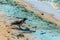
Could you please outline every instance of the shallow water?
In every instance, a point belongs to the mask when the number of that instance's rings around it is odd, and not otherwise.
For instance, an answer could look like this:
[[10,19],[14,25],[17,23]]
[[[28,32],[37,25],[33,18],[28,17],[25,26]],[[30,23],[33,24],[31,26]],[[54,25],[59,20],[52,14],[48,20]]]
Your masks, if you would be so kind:
[[44,0],[44,1],[48,2],[52,3],[50,2],[57,4],[55,6],[59,7],[60,5],[60,0]]
[[[60,13],[55,9],[53,7],[49,2],[43,2],[36,0],[23,0],[26,2],[30,3],[32,6],[32,8],[40,11],[46,12],[53,15],[53,16],[56,20],[60,20]],[[38,7],[38,5],[39,5],[39,6]]]
[[48,2],[52,4],[55,9],[59,12],[60,12],[60,0],[43,0],[44,2]]

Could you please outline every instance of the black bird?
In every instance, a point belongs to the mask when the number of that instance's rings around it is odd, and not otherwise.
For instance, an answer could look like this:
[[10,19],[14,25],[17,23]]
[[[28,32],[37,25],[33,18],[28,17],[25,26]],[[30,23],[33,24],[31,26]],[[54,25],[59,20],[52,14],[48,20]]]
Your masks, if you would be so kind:
[[22,20],[18,20],[11,23],[11,27],[12,25],[16,25],[20,27],[19,28],[14,28],[12,29],[16,29],[24,31],[32,33],[30,32],[36,32],[34,31],[33,31],[26,27],[25,29],[21,28],[20,26],[25,22],[26,19],[27,21],[27,18],[23,18]]
[[22,20],[18,20],[11,23],[11,27],[12,25],[16,25],[19,26],[20,29],[20,27],[27,19],[28,18],[23,18]]

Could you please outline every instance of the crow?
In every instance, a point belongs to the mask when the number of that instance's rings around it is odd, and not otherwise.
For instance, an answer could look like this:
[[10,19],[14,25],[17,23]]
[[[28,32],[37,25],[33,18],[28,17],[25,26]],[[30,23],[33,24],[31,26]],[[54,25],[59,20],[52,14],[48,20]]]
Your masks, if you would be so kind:
[[19,26],[20,29],[20,27],[27,19],[28,18],[23,18],[22,20],[18,20],[11,23],[11,27],[12,25],[16,25]]

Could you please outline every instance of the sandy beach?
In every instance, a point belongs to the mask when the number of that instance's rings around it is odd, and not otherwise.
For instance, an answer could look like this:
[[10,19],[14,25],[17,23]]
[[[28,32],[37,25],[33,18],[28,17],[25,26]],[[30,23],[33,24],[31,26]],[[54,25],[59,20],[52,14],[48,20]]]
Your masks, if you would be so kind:
[[[11,24],[11,22],[15,21],[15,17],[14,19],[11,15],[3,13],[0,9],[0,40],[43,40],[41,37],[38,37],[38,31],[38,29],[36,34],[37,34],[37,35],[31,33],[24,33],[19,30],[15,29],[12,29],[14,26],[9,25]],[[32,11],[37,15],[42,17],[43,19],[48,20],[58,25],[59,26],[60,26],[60,20],[56,20],[56,19],[52,17],[54,15],[49,14],[46,12],[40,11],[32,8],[32,5],[28,3],[23,1],[24,0],[13,0],[15,1],[19,4],[23,6],[27,9]],[[24,26],[28,27],[29,26],[25,24]],[[20,35],[18,38],[17,35]],[[54,29],[53,33],[55,31]],[[18,28],[17,25],[16,27]],[[41,34],[43,34],[42,32]],[[8,18],[7,19],[7,17],[8,17]],[[22,35],[22,36],[21,37],[21,35]],[[31,38],[32,39],[30,39],[30,38]],[[35,39],[35,38],[36,38],[37,39]],[[60,28],[60,27],[59,27],[59,28]]]

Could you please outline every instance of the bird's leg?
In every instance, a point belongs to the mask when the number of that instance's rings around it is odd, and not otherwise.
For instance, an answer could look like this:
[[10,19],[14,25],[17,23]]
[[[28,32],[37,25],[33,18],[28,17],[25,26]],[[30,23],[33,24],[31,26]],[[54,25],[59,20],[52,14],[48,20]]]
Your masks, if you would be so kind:
[[20,30],[20,26],[19,24],[19,28]]
[[19,30],[21,28],[22,24],[19,24]]

